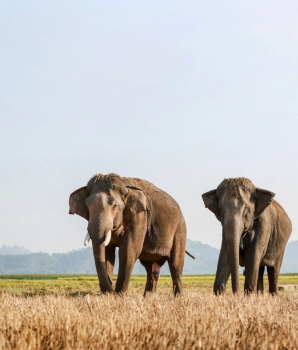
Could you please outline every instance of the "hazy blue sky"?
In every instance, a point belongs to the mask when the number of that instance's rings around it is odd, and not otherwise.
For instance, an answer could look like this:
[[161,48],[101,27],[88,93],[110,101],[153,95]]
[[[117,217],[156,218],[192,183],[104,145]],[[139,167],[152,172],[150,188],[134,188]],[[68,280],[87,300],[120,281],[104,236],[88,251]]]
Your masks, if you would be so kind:
[[212,213],[204,208],[201,194],[216,187],[226,177],[244,176],[250,178],[255,185],[276,192],[276,198],[287,211],[295,227],[290,240],[298,240],[298,74],[298,1],[293,1],[89,1],[10,1],[0,2],[0,42],[1,182],[1,198],[0,245],[20,245],[33,251],[62,252],[83,247],[87,224],[81,217],[68,215],[68,199],[71,192],[85,184],[93,174],[114,172],[124,176],[145,178],[169,193],[180,203],[187,222],[189,238],[220,247],[221,226]]

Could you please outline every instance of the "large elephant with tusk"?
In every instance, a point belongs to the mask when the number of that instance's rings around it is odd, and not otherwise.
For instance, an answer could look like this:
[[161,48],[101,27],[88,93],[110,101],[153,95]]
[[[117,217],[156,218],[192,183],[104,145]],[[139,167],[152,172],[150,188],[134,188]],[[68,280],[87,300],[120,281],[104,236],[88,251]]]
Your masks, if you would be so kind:
[[87,186],[80,188],[72,193],[69,200],[69,213],[79,215],[88,220],[88,231],[85,241],[86,245],[91,237],[94,257],[101,292],[113,292],[112,280],[115,258],[115,249],[119,246],[119,270],[115,288],[116,293],[123,293],[127,291],[131,275],[135,262],[138,258],[147,271],[147,281],[144,293],[155,290],[160,268],[168,260],[173,283],[173,291],[175,295],[181,293],[183,288],[181,280],[186,242],[186,225],[180,207],[172,197],[149,182],[145,180],[134,178],[125,178],[115,174],[97,174],[88,182]]

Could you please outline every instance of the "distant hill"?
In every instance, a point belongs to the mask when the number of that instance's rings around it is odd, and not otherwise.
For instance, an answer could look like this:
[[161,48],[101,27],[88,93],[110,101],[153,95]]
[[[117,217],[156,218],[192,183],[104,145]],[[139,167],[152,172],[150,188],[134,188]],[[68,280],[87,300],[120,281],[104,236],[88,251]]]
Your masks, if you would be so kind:
[[187,238],[187,242],[186,249],[197,258],[194,260],[188,256],[185,257],[184,273],[189,274],[216,274],[217,263],[219,255],[219,250],[215,248],[210,246],[199,241],[193,241]]
[[281,273],[291,273],[298,272],[298,241],[293,241],[287,244],[281,269]]
[[[66,253],[57,253],[53,254],[43,253],[31,253],[29,250],[16,246],[11,247],[3,245],[0,249],[0,274],[23,274],[46,273],[69,274],[73,273],[92,274],[96,273],[93,256],[92,248],[88,247]],[[217,261],[219,254],[219,250],[201,242],[187,239],[187,250],[197,258],[194,260],[186,255],[183,274],[216,274]],[[286,250],[281,271],[283,273],[290,273],[298,272],[298,241],[293,241],[288,244]],[[145,274],[145,268],[137,261],[132,274]],[[161,274],[170,274],[167,263],[161,268]],[[115,274],[118,270],[118,261],[116,253]]]

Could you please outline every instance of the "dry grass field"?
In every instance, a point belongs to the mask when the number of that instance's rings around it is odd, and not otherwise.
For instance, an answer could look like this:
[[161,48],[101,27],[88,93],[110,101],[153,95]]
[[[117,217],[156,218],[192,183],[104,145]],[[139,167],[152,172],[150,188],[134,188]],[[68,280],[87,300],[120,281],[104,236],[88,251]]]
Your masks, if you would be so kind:
[[[96,276],[22,276],[0,276],[0,349],[148,349],[298,349],[298,292],[294,290],[286,290],[275,298],[268,295],[234,296],[229,289],[225,296],[215,297],[212,293],[213,276],[184,276],[185,293],[181,297],[174,298],[171,293],[171,281],[169,277],[163,276],[160,281],[159,293],[143,298],[144,277],[133,277],[128,295],[121,297],[113,295],[100,295]],[[280,284],[297,284],[298,275],[289,275],[280,277]]]

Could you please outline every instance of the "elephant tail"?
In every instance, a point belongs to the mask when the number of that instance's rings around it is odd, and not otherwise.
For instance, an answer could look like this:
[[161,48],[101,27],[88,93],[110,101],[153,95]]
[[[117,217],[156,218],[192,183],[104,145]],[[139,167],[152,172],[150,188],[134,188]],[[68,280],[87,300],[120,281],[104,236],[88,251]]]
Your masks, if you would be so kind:
[[193,259],[195,259],[195,256],[194,256],[186,250],[185,249],[185,253],[191,257]]

